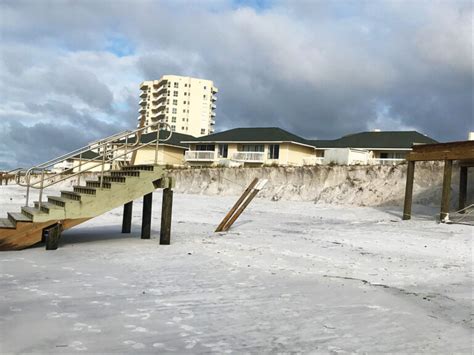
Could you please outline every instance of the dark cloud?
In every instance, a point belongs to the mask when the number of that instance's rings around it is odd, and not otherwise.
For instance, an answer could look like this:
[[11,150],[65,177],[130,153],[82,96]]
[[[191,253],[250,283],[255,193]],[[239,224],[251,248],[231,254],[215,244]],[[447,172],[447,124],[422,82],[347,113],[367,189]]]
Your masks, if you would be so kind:
[[[280,126],[309,138],[334,138],[348,133],[369,129],[415,129],[442,141],[465,139],[469,130],[473,130],[472,5],[470,1],[284,1],[269,2],[227,1],[163,1],[157,2],[120,0],[116,1],[3,1],[0,5],[0,94],[4,100],[0,105],[0,164],[23,165],[34,161],[26,151],[34,150],[37,158],[43,160],[115,131],[136,125],[139,81],[156,79],[165,74],[189,75],[213,79],[219,88],[217,116],[217,130],[240,126]],[[21,153],[17,140],[21,131],[25,133]]]

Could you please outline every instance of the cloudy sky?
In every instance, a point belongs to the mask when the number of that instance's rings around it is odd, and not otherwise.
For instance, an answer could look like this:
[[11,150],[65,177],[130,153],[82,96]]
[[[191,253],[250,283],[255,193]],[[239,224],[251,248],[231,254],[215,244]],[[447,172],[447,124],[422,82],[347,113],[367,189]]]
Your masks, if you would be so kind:
[[157,79],[164,74],[189,75],[213,80],[219,89],[217,108],[217,131],[239,126],[278,126],[308,138],[331,139],[350,133],[378,128],[385,130],[417,130],[441,141],[466,139],[468,130],[473,131],[473,58],[472,54],[473,12],[471,1],[429,0],[389,1],[365,0],[275,0],[144,1],[138,0],[0,0],[0,168],[27,166],[75,149],[97,138],[133,127],[138,116],[139,83],[144,80]]

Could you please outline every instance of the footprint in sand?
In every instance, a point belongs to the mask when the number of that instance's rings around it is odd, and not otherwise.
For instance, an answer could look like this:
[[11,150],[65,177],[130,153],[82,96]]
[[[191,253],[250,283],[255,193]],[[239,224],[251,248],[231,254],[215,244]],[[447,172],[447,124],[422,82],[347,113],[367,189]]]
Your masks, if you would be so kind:
[[65,313],[51,312],[47,314],[47,318],[51,319],[58,318],[76,318],[79,316],[75,313]]
[[80,351],[85,351],[87,350],[87,346],[86,348],[81,341],[73,341],[73,342],[69,344],[69,347],[75,350]]
[[79,331],[91,333],[101,333],[101,329],[96,326],[83,323],[75,323],[74,326],[73,330],[75,331]]
[[123,342],[125,345],[129,345],[134,349],[144,349],[146,347],[145,344],[133,341],[134,340],[127,340]]

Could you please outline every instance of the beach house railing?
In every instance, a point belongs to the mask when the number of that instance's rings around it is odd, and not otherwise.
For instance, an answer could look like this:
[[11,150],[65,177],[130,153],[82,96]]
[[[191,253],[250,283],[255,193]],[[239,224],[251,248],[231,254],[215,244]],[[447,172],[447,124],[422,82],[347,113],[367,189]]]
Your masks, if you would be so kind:
[[188,161],[214,161],[216,158],[216,152],[214,151],[186,151],[185,154],[185,160]]
[[264,162],[264,152],[237,152],[232,155],[232,159],[237,161],[248,162]]

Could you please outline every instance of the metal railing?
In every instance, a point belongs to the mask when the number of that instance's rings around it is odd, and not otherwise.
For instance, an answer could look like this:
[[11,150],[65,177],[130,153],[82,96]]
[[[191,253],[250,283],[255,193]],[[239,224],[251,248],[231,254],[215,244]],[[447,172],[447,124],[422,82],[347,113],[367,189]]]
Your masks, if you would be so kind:
[[232,155],[232,159],[234,160],[248,162],[263,162],[264,160],[264,152],[237,152]]
[[[121,132],[100,140],[90,143],[86,146],[30,168],[27,170],[18,168],[15,177],[17,184],[26,188],[26,201],[25,206],[29,206],[30,189],[39,189],[39,207],[41,207],[43,193],[44,189],[63,181],[72,177],[78,176],[78,183],[79,185],[81,175],[98,167],[100,168],[100,189],[103,189],[103,180],[105,169],[105,165],[117,161],[128,163],[128,156],[134,152],[147,146],[155,145],[155,159],[154,163],[157,164],[158,158],[158,150],[159,142],[164,142],[169,140],[172,136],[172,132],[168,124],[163,122],[159,122],[135,129]],[[74,159],[79,160],[78,164],[61,172],[46,175],[50,168],[67,159]],[[141,143],[139,137],[149,128],[157,128],[156,134],[156,138],[146,143]],[[165,140],[159,138],[160,130],[167,126],[169,133]],[[91,158],[87,159],[83,157],[84,153],[92,151],[96,155]],[[40,178],[32,182],[32,174],[36,174]],[[19,180],[23,174],[25,178],[23,183]],[[135,137],[135,142],[131,143],[128,142]]]
[[216,158],[216,152],[214,151],[186,151],[185,154],[185,160],[188,161],[214,161]]

